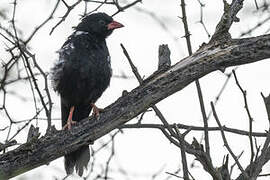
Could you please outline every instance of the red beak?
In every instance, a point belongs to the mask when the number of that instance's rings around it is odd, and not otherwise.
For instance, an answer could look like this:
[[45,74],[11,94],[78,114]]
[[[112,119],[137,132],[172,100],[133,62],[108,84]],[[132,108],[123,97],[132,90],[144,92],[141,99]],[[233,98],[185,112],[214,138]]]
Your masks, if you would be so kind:
[[119,28],[124,27],[124,25],[116,21],[113,21],[107,25],[107,29],[109,30],[113,30]]

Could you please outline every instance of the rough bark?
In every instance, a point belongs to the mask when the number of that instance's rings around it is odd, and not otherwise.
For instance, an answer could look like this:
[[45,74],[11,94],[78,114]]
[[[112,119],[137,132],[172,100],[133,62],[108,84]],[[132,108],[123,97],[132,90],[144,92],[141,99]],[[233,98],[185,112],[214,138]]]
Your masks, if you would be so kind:
[[0,155],[0,179],[5,179],[13,177],[40,166],[47,164],[51,161],[63,156],[64,154],[75,150],[82,145],[90,143],[122,125],[138,115],[154,104],[182,89],[195,80],[200,78],[205,75],[216,70],[223,70],[228,67],[238,65],[250,63],[265,59],[270,57],[270,34],[266,35],[244,39],[235,39],[221,44],[217,41],[204,45],[196,52],[192,55],[183,59],[176,64],[165,71],[155,73],[147,79],[138,87],[127,93],[105,109],[105,112],[101,114],[99,121],[92,117],[84,119],[81,123],[76,125],[69,131],[62,131],[52,130],[48,133],[40,138],[31,140],[15,149],[4,154]]

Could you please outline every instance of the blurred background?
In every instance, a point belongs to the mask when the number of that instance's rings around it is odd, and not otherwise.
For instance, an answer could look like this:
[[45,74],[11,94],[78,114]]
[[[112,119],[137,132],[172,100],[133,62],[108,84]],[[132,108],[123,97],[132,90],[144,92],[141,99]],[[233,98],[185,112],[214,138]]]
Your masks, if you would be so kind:
[[[29,78],[23,61],[14,62],[5,78],[5,66],[10,60],[19,55],[18,51],[9,49],[15,46],[4,37],[12,37],[9,32],[13,34],[13,21],[16,26],[18,37],[23,40],[28,41],[26,47],[34,55],[39,67],[47,74],[58,57],[57,51],[73,31],[72,27],[77,25],[83,15],[92,11],[105,12],[110,15],[118,11],[117,6],[110,4],[103,4],[99,2],[83,1],[75,5],[62,22],[57,26],[67,11],[64,1],[43,0],[39,1],[31,0],[17,1],[15,6],[12,0],[0,1],[0,31],[4,36],[0,36],[0,60],[2,64],[0,71],[1,86],[0,93],[0,142],[4,143],[16,139],[18,145],[6,149],[6,151],[13,149],[22,143],[26,142],[28,130],[31,124],[40,128],[42,135],[46,134],[47,122],[47,117],[41,100],[33,89],[33,83]],[[124,44],[140,74],[145,78],[158,69],[158,48],[160,44],[168,44],[171,52],[171,59],[174,64],[188,55],[183,24],[181,19],[182,13],[179,1],[173,0],[144,0],[115,15],[114,19],[126,26],[114,32],[107,40],[111,56],[113,75],[110,86],[97,102],[98,107],[106,107],[122,95],[123,90],[130,91],[139,85],[120,47],[120,43]],[[170,143],[166,137],[157,129],[145,129],[136,128],[132,129],[115,130],[98,140],[91,147],[93,153],[89,165],[88,172],[84,174],[84,179],[103,179],[107,172],[107,179],[126,180],[130,179],[149,180],[181,179],[182,175],[181,155],[179,148]],[[207,114],[211,112],[210,101],[216,102],[216,109],[221,123],[227,127],[249,131],[249,118],[244,107],[244,99],[231,74],[232,69],[236,69],[236,74],[241,85],[247,92],[247,100],[250,112],[253,119],[253,132],[264,132],[270,127],[261,92],[267,97],[270,92],[269,72],[270,63],[267,59],[251,64],[229,68],[224,72],[214,72],[200,79]],[[202,43],[207,43],[223,13],[223,1],[197,0],[190,0],[185,2],[193,52],[197,50]],[[202,127],[203,123],[197,91],[194,82],[187,87],[162,101],[157,106],[170,124],[177,123]],[[270,17],[269,0],[245,1],[243,8],[239,13],[240,22],[233,24],[230,31],[233,38],[251,37],[269,33]],[[48,164],[13,178],[14,180],[33,179],[63,179],[65,175],[62,157]],[[45,102],[48,102],[48,90],[53,104],[51,113],[52,123],[59,131],[61,128],[59,97],[52,89],[50,83],[47,92],[45,88],[44,79],[34,62],[30,62]],[[245,168],[249,164],[250,150],[248,137],[230,133],[225,133],[231,148],[237,156],[243,152],[239,160]],[[211,131],[209,135],[213,164],[217,167],[221,165],[224,157],[228,152],[225,148],[219,131]],[[187,155],[188,164],[190,172],[195,179],[212,179],[192,155]],[[143,123],[156,124],[162,123],[150,108],[143,116],[139,116],[128,123],[137,123],[139,119]],[[190,143],[195,136],[198,141],[203,140],[203,131],[192,131],[185,138]],[[217,127],[216,122],[210,114],[208,122],[210,127]],[[237,167],[233,168],[232,177],[237,177],[240,172]],[[123,7],[133,1],[119,0],[119,4]],[[265,138],[255,138],[258,146],[264,142]],[[270,173],[270,166],[266,165],[262,173]],[[35,32],[37,28],[52,14],[51,18]],[[81,179],[76,174],[65,179]],[[65,2],[71,6],[78,1],[70,0]],[[233,165],[234,161],[230,157],[229,166]],[[266,176],[259,179],[270,179]]]

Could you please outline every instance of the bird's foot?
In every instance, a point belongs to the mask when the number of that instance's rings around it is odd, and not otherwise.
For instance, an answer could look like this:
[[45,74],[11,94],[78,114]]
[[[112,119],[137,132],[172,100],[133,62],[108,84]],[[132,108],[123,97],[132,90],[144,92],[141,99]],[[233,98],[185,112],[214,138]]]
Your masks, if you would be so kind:
[[76,121],[74,121],[71,119],[72,120],[68,120],[67,124],[64,125],[66,126],[63,126],[62,130],[63,128],[63,130],[66,129],[70,130],[72,126],[72,124],[76,124]]
[[73,105],[70,109],[69,116],[68,117],[67,124],[64,125],[62,129],[64,129],[68,128],[68,130],[70,130],[72,126],[72,124],[76,124],[76,121],[73,121],[72,118],[74,110],[74,106]]
[[99,108],[93,103],[91,103],[91,105],[93,109],[93,113],[92,113],[95,117],[99,119],[100,115],[100,113],[106,111],[104,110],[105,109]]

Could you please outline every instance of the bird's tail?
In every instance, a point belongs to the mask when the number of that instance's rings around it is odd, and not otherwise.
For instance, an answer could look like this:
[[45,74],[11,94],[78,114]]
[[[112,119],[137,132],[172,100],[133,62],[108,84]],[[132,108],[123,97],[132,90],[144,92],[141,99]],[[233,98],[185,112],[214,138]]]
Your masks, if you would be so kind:
[[89,147],[88,145],[84,145],[75,151],[64,156],[64,161],[65,159],[64,165],[65,163],[65,169],[67,174],[72,174],[74,170],[74,166],[76,170],[76,173],[80,176],[82,176],[84,169],[84,168],[87,169],[87,166],[90,159],[90,152]]
[[[78,149],[64,156],[64,163],[66,172],[68,175],[73,173],[74,169],[75,168],[78,175],[82,176],[85,167],[87,170],[87,166],[90,159],[90,153],[89,146],[87,145],[83,145]],[[72,119],[75,121],[79,121],[83,119],[88,116],[91,110],[91,106],[89,105],[90,106],[85,106],[75,107]],[[67,122],[68,117],[70,109],[71,106],[65,105],[63,100],[61,97],[61,101],[62,121],[62,126],[64,126]]]

